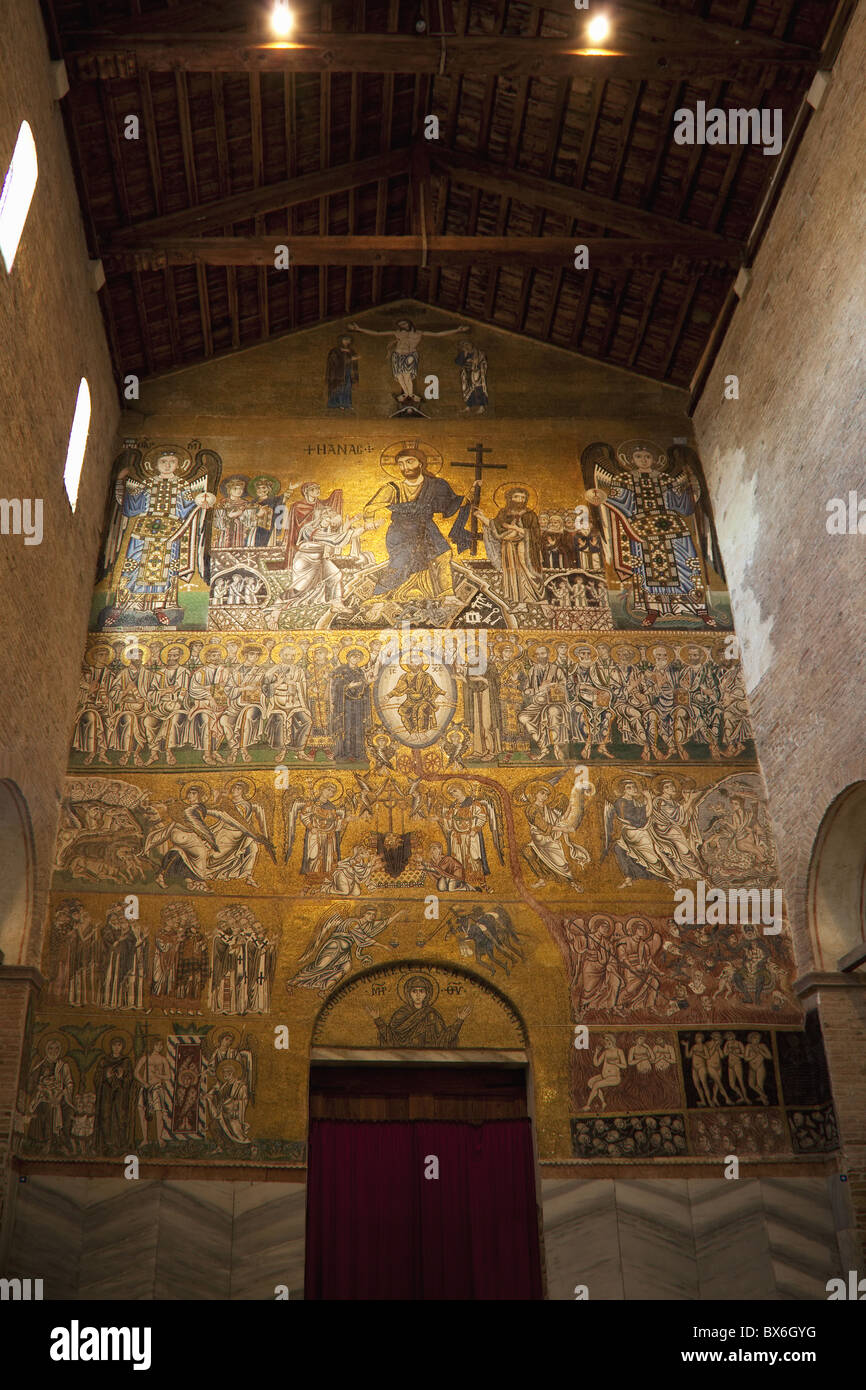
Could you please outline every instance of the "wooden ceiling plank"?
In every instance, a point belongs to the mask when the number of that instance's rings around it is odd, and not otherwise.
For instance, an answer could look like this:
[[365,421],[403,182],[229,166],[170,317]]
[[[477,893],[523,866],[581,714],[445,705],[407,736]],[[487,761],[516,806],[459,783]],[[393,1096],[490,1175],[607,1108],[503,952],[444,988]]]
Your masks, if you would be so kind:
[[[644,88],[643,82],[639,81],[632,85],[620,125],[616,149],[605,194],[614,201],[617,197],[622,173],[627,157],[636,118]],[[609,319],[600,354],[602,360],[607,358],[618,328],[620,311],[628,291],[630,277],[627,273],[618,277],[609,313]]]
[[661,375],[662,380],[667,380],[672,364],[676,357],[685,323],[691,308],[700,280],[700,276],[691,276],[687,290],[683,293],[679,309],[670,338],[670,345],[663,364]]
[[[100,82],[98,87],[99,101],[111,157],[111,172],[118,208],[125,221],[129,221],[129,199],[119,132],[119,120],[114,107],[113,98],[105,83]],[[135,269],[133,276],[133,291],[139,325],[139,335],[143,350],[147,373],[152,374],[155,369],[155,356],[151,337],[141,274]]]
[[[375,229],[377,239],[381,239],[384,233],[385,222],[387,182],[383,180],[379,180],[377,187]],[[373,268],[371,291],[371,297],[374,304],[379,302],[379,296],[381,292],[381,267],[378,265]],[[354,238],[356,243],[360,243],[361,238]],[[297,239],[293,239],[293,247],[296,243]],[[353,262],[360,265],[366,262]]]
[[643,312],[631,347],[628,359],[628,368],[633,367],[640,352],[664,277],[664,270],[659,270],[655,272],[649,293],[645,296]]
[[[293,182],[297,179],[298,159],[297,115],[297,84],[295,74],[285,73],[283,82],[285,135],[286,145],[286,169],[288,182]],[[288,289],[289,327],[291,331],[295,328],[298,316],[297,311],[297,277],[290,268]],[[295,217],[293,205],[289,201],[286,205],[286,228],[289,246],[294,233]]]
[[[384,71],[383,82],[383,104],[380,146],[380,152],[383,157],[391,148],[394,98],[394,70]],[[376,226],[376,234],[384,233],[387,210],[387,181],[383,183],[380,178],[377,191]],[[387,30],[389,35],[379,37],[384,39],[395,34],[399,19],[399,0],[388,0]],[[381,266],[376,266],[373,271],[372,280],[372,303],[378,303],[381,297],[382,275]]]
[[[193,133],[189,102],[188,77],[183,73],[176,73],[176,87],[182,150],[189,203],[193,205],[198,204],[198,186]],[[206,267],[197,265],[196,275],[202,336],[205,357],[210,358],[213,354],[213,338]]]
[[161,163],[156,132],[156,121],[149,75],[145,72],[140,74],[139,82],[142,116],[145,134],[145,142],[153,189],[154,205],[157,210],[157,214],[161,214],[164,204],[164,192]]
[[[457,119],[463,88],[463,76],[458,74],[445,78],[449,83],[449,98],[444,122],[440,122],[440,136],[453,145],[457,131]],[[455,26],[460,35],[464,37],[468,34],[472,14],[471,0],[460,0],[455,5]],[[442,234],[446,223],[450,188],[447,178],[440,181],[440,199],[438,211],[437,231]],[[441,273],[441,268],[433,265],[430,270],[429,287],[429,297],[431,302],[435,303],[438,295]],[[466,280],[464,276],[461,280],[461,288],[465,287]],[[436,80],[443,80],[434,76],[434,90]]]
[[[572,81],[565,81],[558,84],[550,126],[550,135],[545,155],[545,174],[550,179],[555,168],[561,140],[563,121],[571,99]],[[529,269],[523,277],[515,318],[517,331],[524,331],[532,291],[535,281],[535,272]],[[559,298],[564,270],[561,266],[555,273],[550,285],[548,309],[545,315],[545,323],[552,324]],[[533,235],[541,234],[546,219],[544,209],[536,209],[533,215]]]
[[[264,159],[261,74],[251,73],[249,77],[251,163],[254,190],[262,185]],[[268,272],[266,267],[260,266],[257,273],[257,296],[259,319],[259,336],[264,342],[269,336],[269,319]],[[264,216],[259,213],[254,217],[254,228],[256,236],[263,235],[265,230]]]
[[[327,71],[320,74],[319,89],[319,151],[320,169],[325,170],[329,167],[331,147],[331,74]],[[319,319],[323,320],[327,317],[328,295],[328,266],[320,266],[318,272],[318,309]],[[318,226],[321,233],[327,234],[329,226],[329,200],[324,194],[318,200]],[[332,8],[330,2],[326,0],[320,7],[320,20],[323,31],[330,32],[332,27]]]
[[[505,160],[506,167],[514,169],[519,157],[530,90],[530,79],[524,75],[517,84]],[[494,266],[488,274],[483,314],[483,318],[488,321],[493,318],[499,283],[499,271]],[[500,200],[495,234],[502,236],[505,232],[508,224],[510,199],[503,195]],[[535,9],[530,20],[531,32],[536,36],[540,28],[542,16],[541,11]],[[522,280],[526,290],[525,305],[534,272],[528,268]],[[502,5],[500,33],[504,27],[508,11],[506,4]],[[486,149],[489,127],[487,135],[479,144],[479,149]],[[534,218],[534,232],[538,232],[540,228]],[[491,102],[490,117],[492,122],[493,106]],[[518,310],[517,326],[521,321]],[[497,90],[494,86],[494,103]]]
[[[211,83],[219,181],[223,205],[227,204],[231,194],[231,169],[228,143],[224,88],[222,74],[211,74]],[[236,350],[240,347],[239,317],[236,268],[228,266],[226,270],[226,293],[231,335],[232,350]],[[232,224],[230,217],[225,217],[221,225],[230,228]]]
[[[361,82],[358,74],[351,74],[349,150],[350,162],[356,162],[362,117],[361,110]],[[345,278],[344,306],[346,315],[352,313],[353,277],[353,267],[346,267]],[[354,233],[356,220],[356,194],[354,187],[348,190],[348,224],[350,233]],[[355,24],[357,29],[359,22],[363,25],[365,18],[365,0],[356,0],[355,9]]]

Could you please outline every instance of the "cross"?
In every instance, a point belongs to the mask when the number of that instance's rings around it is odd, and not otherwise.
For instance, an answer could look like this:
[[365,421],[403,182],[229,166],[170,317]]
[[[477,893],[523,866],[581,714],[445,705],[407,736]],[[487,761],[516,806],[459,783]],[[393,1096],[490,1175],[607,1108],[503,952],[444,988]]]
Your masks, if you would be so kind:
[[473,500],[471,510],[470,535],[471,539],[471,554],[476,556],[478,547],[478,530],[475,509],[479,500],[484,469],[506,469],[507,465],[484,462],[483,455],[487,452],[492,452],[492,447],[477,443],[468,447],[468,452],[475,454],[474,462],[452,461],[450,466],[474,468],[474,479]]

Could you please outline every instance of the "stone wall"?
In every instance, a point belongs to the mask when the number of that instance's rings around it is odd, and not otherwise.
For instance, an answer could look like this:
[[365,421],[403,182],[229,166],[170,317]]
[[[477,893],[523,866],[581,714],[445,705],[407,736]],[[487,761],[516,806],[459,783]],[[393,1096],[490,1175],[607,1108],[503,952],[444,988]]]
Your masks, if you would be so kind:
[[[866,137],[865,12],[854,15],[821,109],[813,115],[753,270],[752,281],[735,314],[695,414],[695,425],[724,553],[759,756],[766,777],[799,972],[835,971],[836,963],[815,961],[809,918],[808,886],[813,847],[823,817],[840,792],[866,777],[862,720],[866,613],[860,600],[866,550],[866,518],[860,517],[860,534],[828,533],[828,504],[863,489],[863,466],[866,292],[863,249],[866,179],[862,154]],[[848,988],[828,985],[811,998],[819,1001],[844,1148],[862,1221],[866,1226],[866,1072],[859,1063],[866,1031],[866,998],[861,970],[848,978]],[[725,400],[725,378],[738,377],[739,399]],[[863,922],[849,924],[851,937],[863,939]]]
[[[11,274],[0,264],[0,471],[3,498],[43,499],[43,539],[40,545],[25,545],[23,535],[0,535],[0,596],[4,637],[0,647],[0,780],[13,785],[22,823],[18,832],[4,814],[0,875],[5,883],[22,877],[21,857],[27,858],[25,889],[11,903],[4,892],[1,940],[6,965],[0,967],[0,1010],[7,1023],[23,1020],[32,983],[25,971],[9,977],[8,968],[38,962],[64,768],[76,698],[111,449],[119,414],[98,299],[91,287],[87,251],[60,107],[55,97],[46,38],[35,0],[12,0],[4,9],[0,46],[0,178],[5,177],[22,120],[29,121],[37,148],[38,182]],[[91,427],[75,515],[71,512],[62,476],[80,377],[88,378],[92,401]],[[20,1033],[14,1029],[0,1078],[0,1172],[4,1169],[18,1079]]]

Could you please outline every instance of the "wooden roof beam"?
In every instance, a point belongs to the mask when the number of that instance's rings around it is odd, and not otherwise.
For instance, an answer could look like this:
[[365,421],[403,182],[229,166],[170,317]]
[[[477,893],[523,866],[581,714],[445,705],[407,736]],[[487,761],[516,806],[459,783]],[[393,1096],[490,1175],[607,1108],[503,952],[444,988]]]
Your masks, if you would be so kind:
[[[228,266],[274,266],[279,234],[264,236],[202,238],[155,238],[128,246],[115,245],[104,255],[120,264],[141,269],[160,269],[170,266],[197,264]],[[470,236],[434,235],[426,238],[427,263],[443,266],[506,265],[556,267],[573,265],[576,237],[552,236]],[[677,237],[653,241],[612,238],[584,239],[592,269],[650,268],[695,261],[710,265],[739,266],[743,254],[738,244],[720,240],[710,249],[705,235],[681,230]],[[291,265],[422,265],[426,240],[420,236],[365,235],[287,236]]]
[[560,183],[493,164],[477,156],[436,146],[431,149],[431,161],[434,171],[447,176],[451,180],[503,198],[511,198],[529,205],[564,213],[585,223],[652,240],[668,237],[675,239],[685,234],[704,238],[709,252],[723,243],[717,234],[690,228],[676,220],[623,204],[610,198],[569,187]]
[[111,235],[110,249],[157,237],[199,233],[210,228],[227,226],[274,211],[283,210],[336,193],[340,193],[388,177],[408,174],[411,154],[407,148],[260,187],[149,219],[115,231]]
[[177,35],[84,33],[71,35],[63,55],[71,74],[80,79],[135,77],[140,70],[191,71],[430,73],[448,77],[465,73],[479,76],[565,78],[664,79],[747,76],[768,64],[816,70],[820,58],[816,50],[785,44],[783,53],[770,55],[735,38],[728,42],[667,41],[663,44],[642,38],[627,38],[615,49],[586,49],[573,38],[463,34],[438,38],[399,34],[318,34],[291,42],[263,42],[248,30]]
[[[690,43],[741,48],[746,53],[760,55],[769,63],[789,61],[801,49],[770,34],[704,19],[700,15],[662,9],[650,0],[617,0],[612,16],[613,37],[621,47],[630,47],[633,38],[642,38],[666,49],[671,44]],[[573,0],[544,0],[544,10],[578,22],[573,37],[578,40],[583,37],[582,31],[590,17],[587,11],[575,11]]]

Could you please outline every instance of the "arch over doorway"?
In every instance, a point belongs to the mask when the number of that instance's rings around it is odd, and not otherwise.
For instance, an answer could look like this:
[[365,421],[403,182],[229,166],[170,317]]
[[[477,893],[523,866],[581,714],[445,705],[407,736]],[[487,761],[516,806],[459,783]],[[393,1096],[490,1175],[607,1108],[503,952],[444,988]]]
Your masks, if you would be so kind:
[[21,964],[25,962],[33,909],[35,881],[35,852],[32,825],[26,801],[17,784],[9,779],[0,779],[0,952],[6,965]]
[[[314,1023],[311,1045],[345,1047],[426,1047],[452,1049],[523,1049],[529,1044],[526,1026],[514,1003],[495,986],[466,969],[446,962],[409,959],[374,965],[343,982],[323,1004]],[[419,990],[409,991],[412,979],[425,979],[430,986],[425,999],[418,1001]]]
[[818,970],[839,971],[842,961],[866,942],[866,780],[851,784],[838,795],[826,811],[816,837],[810,865],[807,892],[807,911],[815,965]]

